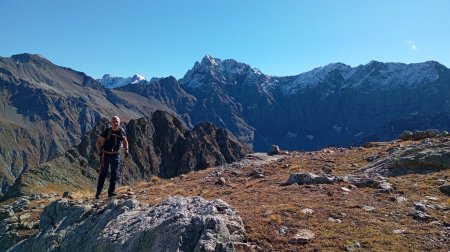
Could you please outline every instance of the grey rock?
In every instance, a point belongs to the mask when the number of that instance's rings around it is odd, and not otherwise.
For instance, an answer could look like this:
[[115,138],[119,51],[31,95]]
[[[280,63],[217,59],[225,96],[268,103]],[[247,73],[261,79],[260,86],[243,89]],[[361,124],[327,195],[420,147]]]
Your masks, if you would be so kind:
[[450,185],[442,185],[444,186],[440,186],[439,189],[441,192],[448,196],[450,196]]
[[217,181],[216,180],[215,185],[221,185],[219,186],[226,185],[226,181],[224,177],[219,177]]
[[314,212],[315,211],[309,208],[305,208],[300,211],[300,212],[304,214],[305,215],[312,215]]
[[409,215],[413,217],[415,219],[421,221],[428,221],[432,220],[432,217],[422,211],[418,210],[414,210],[416,211],[411,212]]
[[286,226],[281,226],[276,232],[279,234],[277,235],[283,236],[287,233],[288,229]]
[[423,141],[407,147],[395,149],[386,155],[379,157],[366,166],[352,174],[350,177],[362,179],[365,178],[372,179],[378,176],[399,176],[409,174],[424,174],[443,170],[450,169],[450,146],[447,141]]
[[0,221],[4,220],[5,219],[9,218],[14,215],[13,207],[8,205],[0,207]]
[[391,184],[387,182],[381,182],[377,187],[377,188],[376,192],[379,193],[392,193],[394,192],[394,188],[393,188],[392,184]]
[[272,145],[271,147],[271,151],[267,154],[272,155],[277,155],[282,154],[282,153],[278,145]]
[[392,233],[397,234],[401,234],[407,231],[404,229],[397,229],[392,231],[394,232]]
[[315,234],[310,230],[305,229],[301,229],[293,237],[292,236],[288,242],[294,244],[305,244],[309,242],[311,240],[315,238]]
[[375,210],[377,208],[370,206],[363,206],[362,209],[367,212],[371,212]]
[[249,175],[250,177],[255,178],[263,178],[265,177],[263,171],[262,171],[258,169],[254,169]]
[[356,251],[362,248],[361,244],[358,242],[354,242],[356,243],[353,243],[345,247],[347,251]]
[[63,193],[62,198],[66,198],[73,199],[72,195],[74,194],[71,192],[67,192],[67,191]]
[[21,212],[27,209],[30,202],[27,198],[23,197],[21,197],[13,203],[12,207],[13,207],[14,212]]
[[329,217],[328,220],[329,222],[336,223],[342,223],[342,220],[337,218],[331,217]]
[[420,202],[416,202],[414,205],[416,210],[418,210],[424,212],[426,211],[426,207],[424,203]]
[[334,183],[341,180],[337,177],[328,175],[320,176],[307,172],[309,173],[297,173],[291,174],[287,181],[282,185],[290,185],[296,183],[299,185],[318,184],[329,184]]
[[235,251],[235,243],[243,247],[245,232],[242,220],[230,206],[221,200],[207,201],[199,197],[193,197],[185,198],[177,196],[168,198],[159,205],[142,210],[138,201],[132,199],[123,201],[113,200],[109,204],[97,209],[89,205],[71,203],[64,199],[59,200],[46,207],[40,221],[38,234],[13,247],[10,251],[150,251]]
[[404,140],[409,140],[413,139],[413,135],[414,135],[412,131],[405,131],[401,133],[399,137],[399,139]]
[[398,203],[403,203],[407,201],[407,198],[406,198],[402,196],[397,196],[399,197],[395,197],[394,200]]

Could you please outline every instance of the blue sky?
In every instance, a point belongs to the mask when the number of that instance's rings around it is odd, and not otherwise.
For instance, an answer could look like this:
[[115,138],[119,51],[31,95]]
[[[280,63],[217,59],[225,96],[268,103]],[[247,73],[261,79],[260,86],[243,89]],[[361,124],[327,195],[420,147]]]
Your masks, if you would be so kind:
[[131,1],[117,0],[89,0],[68,1],[46,0],[0,0],[0,7],[0,56],[5,57],[24,52],[39,54],[58,65],[73,68],[97,79],[106,73],[123,77],[140,74],[148,78],[170,76],[180,78],[198,61],[208,54],[221,59],[234,59],[259,69],[265,74],[282,76],[295,75],[331,63],[340,62],[354,66],[372,61],[413,63],[434,60],[450,67],[450,1],[444,0],[341,0],[279,1],[249,0],[138,0]]

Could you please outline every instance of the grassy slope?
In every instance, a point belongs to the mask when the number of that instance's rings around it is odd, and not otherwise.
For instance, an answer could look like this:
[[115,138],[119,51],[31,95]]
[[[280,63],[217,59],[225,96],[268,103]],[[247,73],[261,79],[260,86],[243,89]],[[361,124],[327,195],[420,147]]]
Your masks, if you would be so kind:
[[[370,148],[328,149],[310,153],[300,152],[292,152],[275,162],[261,166],[247,166],[240,169],[240,173],[223,172],[221,176],[226,180],[226,185],[216,185],[217,177],[212,176],[213,168],[188,174],[168,181],[153,177],[150,181],[118,188],[121,196],[132,193],[140,201],[155,205],[167,196],[174,195],[192,196],[198,195],[208,199],[221,198],[239,211],[245,225],[248,240],[266,251],[311,251],[315,249],[322,251],[342,251],[348,245],[359,242],[365,251],[448,251],[449,235],[443,225],[430,222],[420,222],[407,215],[412,211],[414,203],[426,199],[426,196],[439,196],[438,201],[428,201],[428,204],[447,206],[447,210],[435,210],[428,208],[427,213],[438,220],[449,223],[448,198],[438,190],[437,179],[450,179],[450,170],[443,170],[427,174],[413,174],[388,178],[388,182],[393,183],[397,189],[394,194],[375,195],[373,188],[354,188],[348,193],[340,188],[350,186],[344,182],[327,185],[301,185],[281,186],[287,179],[291,173],[305,171],[321,174],[325,163],[334,164],[333,175],[344,175],[360,168],[366,164],[365,158],[372,155],[385,153],[389,147],[402,145],[407,147],[411,142],[393,142]],[[289,239],[300,229],[309,229],[315,233],[315,239],[304,245],[288,243]],[[93,201],[93,190],[89,191],[78,191],[73,196],[75,200]],[[247,175],[255,169],[262,169],[265,178],[253,178]],[[332,215],[340,215],[343,223],[334,223],[327,220]],[[408,201],[401,203],[395,202],[395,196],[407,197]],[[288,228],[286,235],[279,235],[277,231],[283,226]],[[314,214],[308,215],[301,212],[306,207],[314,210]],[[361,208],[366,205],[375,207],[375,211],[367,212]],[[400,234],[393,233],[397,229],[405,230]]]

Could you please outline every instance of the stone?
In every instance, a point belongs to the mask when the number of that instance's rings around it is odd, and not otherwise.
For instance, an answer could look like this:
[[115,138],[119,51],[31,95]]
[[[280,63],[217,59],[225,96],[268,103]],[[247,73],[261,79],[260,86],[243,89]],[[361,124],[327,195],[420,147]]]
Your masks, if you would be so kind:
[[399,197],[395,197],[395,201],[398,203],[403,203],[407,201],[407,198],[406,198],[402,196],[397,196]]
[[331,176],[319,176],[309,172],[307,173],[297,173],[291,174],[287,181],[282,185],[290,185],[296,183],[300,185],[319,184],[330,184],[338,181],[339,180],[337,177]]
[[282,154],[282,153],[278,145],[272,145],[271,147],[271,151],[267,154],[272,155],[277,155]]
[[62,198],[64,198],[73,199],[72,195],[74,194],[71,192],[64,192],[62,196]]
[[312,215],[314,212],[315,211],[309,208],[305,208],[300,211],[300,212],[304,214],[305,215]]
[[13,207],[14,212],[21,212],[27,209],[30,202],[27,198],[23,197],[21,197],[13,203],[12,207]]
[[392,232],[395,234],[401,234],[405,232],[407,230],[403,229],[397,229]]
[[424,212],[426,211],[426,207],[424,203],[420,202],[416,202],[414,205],[416,210],[418,210]]
[[20,222],[24,222],[23,221],[28,219],[32,216],[31,215],[30,213],[26,213],[19,216],[19,218]]
[[336,223],[342,223],[342,221],[343,220],[339,219],[333,217],[329,217],[328,220],[329,222]]
[[315,238],[315,234],[310,230],[305,229],[301,229],[292,237],[290,238],[288,242],[292,244],[305,244],[309,242],[311,240]]
[[283,236],[287,233],[288,229],[286,226],[281,226],[277,231],[278,235]]
[[377,188],[376,192],[379,193],[392,193],[394,192],[394,188],[393,188],[392,184],[391,184],[387,182],[381,182],[377,187]]
[[411,212],[409,215],[413,217],[415,219],[421,221],[427,221],[432,220],[432,217],[425,213],[419,210],[414,210],[416,211]]
[[249,175],[250,177],[255,178],[263,178],[265,177],[262,171],[258,169],[253,169],[251,173]]
[[133,199],[120,200],[114,199],[96,209],[91,204],[79,204],[62,199],[54,202],[45,208],[40,220],[39,233],[17,245],[12,251],[71,251],[75,249],[79,251],[123,251],[125,247],[127,251],[139,251],[143,248],[148,251],[236,251],[236,246],[251,248],[251,246],[244,246],[245,240],[245,229],[241,218],[232,207],[222,200],[207,201],[200,197],[184,197],[176,196],[165,199],[158,205],[142,210],[139,202]]
[[1,207],[0,208],[0,221],[4,220],[5,219],[9,218],[14,215],[13,207],[11,206],[3,206]]
[[351,192],[351,190],[349,188],[345,187],[341,187],[340,189],[345,192]]
[[222,186],[226,184],[226,181],[224,177],[219,177],[217,181],[216,180],[215,185],[219,185]]
[[375,210],[377,208],[374,207],[365,205],[365,206],[362,207],[363,210],[367,212],[370,212]]
[[442,185],[444,186],[440,186],[439,189],[441,192],[448,196],[450,196],[450,185]]
[[354,242],[356,243],[351,243],[353,244],[348,245],[345,247],[347,251],[355,251],[360,249],[361,248],[362,248],[361,244],[358,242]]
[[433,196],[425,196],[425,198],[427,198],[429,200],[434,201],[438,201],[439,199],[439,197]]

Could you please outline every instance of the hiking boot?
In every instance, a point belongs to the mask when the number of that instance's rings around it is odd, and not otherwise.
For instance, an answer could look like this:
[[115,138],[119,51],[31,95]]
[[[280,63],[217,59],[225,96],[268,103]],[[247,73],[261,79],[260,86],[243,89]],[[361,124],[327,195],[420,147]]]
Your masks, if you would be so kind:
[[112,192],[114,193],[108,193],[108,197],[110,198],[118,195],[116,194],[118,193]]
[[98,194],[96,194],[95,197],[96,199],[100,199],[100,195]]

